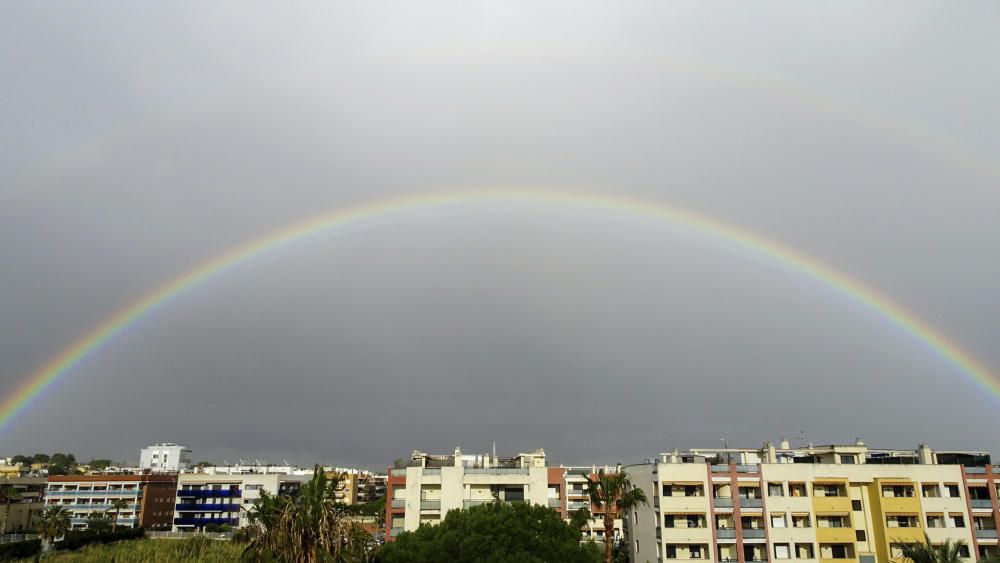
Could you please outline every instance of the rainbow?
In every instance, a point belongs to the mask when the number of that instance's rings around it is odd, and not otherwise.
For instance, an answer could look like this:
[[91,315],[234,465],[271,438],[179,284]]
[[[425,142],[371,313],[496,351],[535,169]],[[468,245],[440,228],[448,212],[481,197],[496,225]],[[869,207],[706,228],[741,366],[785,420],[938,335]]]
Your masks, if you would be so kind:
[[928,324],[879,293],[822,262],[790,247],[743,229],[686,209],[631,198],[566,192],[514,188],[491,190],[437,193],[393,197],[340,209],[302,221],[236,247],[167,282],[120,310],[92,329],[29,376],[0,403],[0,430],[6,429],[17,415],[24,412],[40,395],[113,338],[177,296],[258,256],[314,234],[381,216],[428,208],[438,208],[475,203],[488,204],[532,204],[546,206],[568,206],[626,213],[676,224],[739,248],[769,258],[821,283],[832,291],[848,297],[924,344],[945,360],[995,395],[1000,397],[1000,382],[979,362]]

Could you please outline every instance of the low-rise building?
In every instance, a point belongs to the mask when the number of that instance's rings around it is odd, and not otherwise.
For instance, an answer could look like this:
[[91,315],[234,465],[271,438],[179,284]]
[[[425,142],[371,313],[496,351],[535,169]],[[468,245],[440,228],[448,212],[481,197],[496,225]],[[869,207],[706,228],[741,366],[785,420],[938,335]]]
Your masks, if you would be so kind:
[[240,528],[247,525],[249,513],[264,491],[272,495],[295,494],[300,485],[310,479],[309,475],[268,474],[264,473],[208,474],[185,473],[179,476],[176,485],[176,502],[173,513],[173,527],[175,531],[204,531],[207,526],[228,526],[232,528]]
[[177,476],[168,474],[141,474],[137,475],[80,475],[48,476],[45,497],[45,507],[60,505],[71,513],[71,530],[86,529],[88,518],[108,516],[113,519],[115,512],[111,504],[117,500],[126,500],[126,507],[117,511],[117,524],[124,528],[169,529],[173,515],[174,500],[177,487]]

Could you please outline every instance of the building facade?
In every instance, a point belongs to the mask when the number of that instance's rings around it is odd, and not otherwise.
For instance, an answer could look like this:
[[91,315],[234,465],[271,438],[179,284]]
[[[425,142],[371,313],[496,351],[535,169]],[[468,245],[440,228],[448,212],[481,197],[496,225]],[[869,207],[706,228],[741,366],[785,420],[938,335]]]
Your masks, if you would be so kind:
[[115,511],[111,503],[117,500],[126,500],[126,507],[117,512],[117,525],[125,528],[170,529],[177,483],[177,475],[153,474],[135,475],[82,475],[48,476],[45,497],[45,507],[60,505],[71,513],[71,528],[75,530],[86,529],[88,519],[102,517],[113,518]]
[[[592,517],[583,528],[584,537],[604,541],[603,509],[592,505],[587,492],[587,480],[596,474],[597,467],[578,468],[548,467],[544,451],[540,449],[529,453],[521,453],[514,457],[500,457],[488,454],[463,455],[457,447],[453,455],[433,455],[414,451],[407,467],[390,469],[386,489],[386,536],[390,539],[402,532],[415,530],[422,524],[436,524],[450,511],[495,502],[525,502],[549,507],[558,512],[563,519],[569,520],[574,512],[582,508],[590,509]],[[615,535],[621,537],[621,520],[615,520]]]
[[174,472],[182,471],[191,467],[191,449],[172,443],[159,443],[140,450],[140,469],[146,470]]
[[923,445],[916,450],[872,450],[859,441],[853,445],[792,448],[784,441],[778,448],[766,443],[762,449],[696,450],[661,454],[659,458],[625,468],[634,484],[645,491],[650,505],[635,510],[625,522],[632,562],[676,560],[740,562],[787,560],[830,563],[852,561],[860,563],[900,562],[900,545],[924,541],[925,533],[933,542],[958,541],[964,543],[962,554],[969,562],[997,551],[997,486],[989,456],[980,452],[935,452]]
[[[47,481],[45,477],[33,476],[21,476],[15,473],[9,473],[0,477],[0,488],[4,491],[3,515],[0,521],[1,533],[21,533],[26,530],[32,530],[39,514],[44,507],[44,493],[47,486]],[[10,498],[9,504],[5,501]]]
[[265,491],[272,495],[295,494],[301,484],[309,480],[311,476],[270,473],[252,474],[247,473],[223,474],[204,474],[186,473],[180,475],[176,483],[176,504],[172,513],[174,531],[204,531],[207,526],[228,526],[232,528],[240,528],[247,525],[249,512],[261,497],[261,492]]

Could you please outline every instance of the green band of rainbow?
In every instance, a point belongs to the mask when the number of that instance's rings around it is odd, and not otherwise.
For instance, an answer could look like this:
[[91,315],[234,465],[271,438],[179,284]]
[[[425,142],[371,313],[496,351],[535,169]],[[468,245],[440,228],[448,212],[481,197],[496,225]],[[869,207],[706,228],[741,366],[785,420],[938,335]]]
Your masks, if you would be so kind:
[[111,316],[33,373],[14,391],[5,397],[0,408],[0,430],[4,429],[44,391],[109,340],[173,297],[224,271],[263,253],[312,234],[377,216],[419,209],[466,203],[523,203],[556,206],[571,206],[627,212],[684,226],[742,248],[769,257],[821,282],[827,287],[853,299],[923,343],[996,396],[1000,396],[1000,383],[985,367],[928,324],[870,288],[821,262],[773,240],[694,212],[658,203],[627,198],[556,191],[507,189],[467,192],[451,192],[389,198],[338,210],[306,220],[234,248],[165,284]]

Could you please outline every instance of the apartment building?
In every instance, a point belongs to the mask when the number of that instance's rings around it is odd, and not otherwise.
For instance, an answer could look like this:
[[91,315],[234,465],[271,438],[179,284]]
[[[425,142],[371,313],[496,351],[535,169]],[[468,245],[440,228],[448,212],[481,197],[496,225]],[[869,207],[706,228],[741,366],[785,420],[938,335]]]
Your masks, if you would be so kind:
[[168,442],[158,443],[140,450],[140,469],[145,470],[175,472],[186,470],[191,466],[191,450],[183,446]]
[[264,491],[272,495],[295,494],[302,483],[311,479],[310,475],[294,475],[279,473],[259,473],[205,474],[187,473],[179,475],[176,484],[176,504],[172,511],[174,531],[204,531],[206,526],[214,525],[219,526],[224,525],[236,528],[247,526],[249,512]]
[[9,505],[4,503],[4,513],[0,533],[20,533],[26,530],[34,529],[34,524],[38,515],[44,507],[44,492],[47,485],[46,477],[30,476],[22,476],[15,472],[10,472],[0,477],[0,488],[13,499]]
[[625,468],[633,483],[646,492],[651,505],[635,510],[626,521],[632,562],[678,560],[754,562],[785,559],[829,563],[847,561],[862,563],[900,562],[900,545],[924,540],[925,532],[935,544],[951,540],[964,542],[963,555],[969,562],[997,550],[997,487],[988,454],[977,452],[935,452],[923,445],[916,450],[873,450],[859,441],[852,445],[793,448],[784,440],[777,448],[770,443],[759,449],[695,450],[660,454],[659,458]]
[[556,492],[562,482],[562,468],[547,468],[544,450],[540,449],[530,453],[521,453],[514,457],[498,457],[487,454],[463,455],[458,447],[452,455],[435,455],[414,451],[407,467],[390,469],[387,485],[386,534],[389,539],[404,531],[413,531],[424,523],[437,523],[451,510],[467,508],[496,501],[505,502],[522,501],[551,507],[561,501],[561,492]]
[[114,512],[111,502],[121,499],[126,501],[126,507],[118,512],[117,525],[128,528],[170,529],[178,476],[167,474],[141,474],[137,475],[82,475],[48,476],[45,494],[45,507],[60,505],[71,513],[71,528],[77,530],[86,529],[88,518],[101,517]]
[[[590,509],[592,517],[582,529],[584,537],[602,541],[605,535],[603,519],[605,508],[593,506],[587,493],[587,479],[597,474],[597,467],[548,467],[544,451],[540,449],[529,453],[521,453],[514,457],[500,457],[488,454],[463,455],[457,447],[453,455],[431,455],[415,450],[407,467],[390,469],[387,483],[386,534],[390,539],[403,531],[413,531],[424,523],[436,524],[451,510],[468,508],[497,501],[506,502],[520,501],[549,507],[557,511],[563,519],[569,520],[574,512],[582,508]],[[615,536],[621,538],[622,520],[615,519]],[[616,468],[604,468],[612,472]]]

